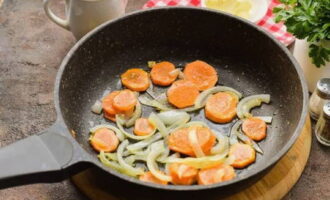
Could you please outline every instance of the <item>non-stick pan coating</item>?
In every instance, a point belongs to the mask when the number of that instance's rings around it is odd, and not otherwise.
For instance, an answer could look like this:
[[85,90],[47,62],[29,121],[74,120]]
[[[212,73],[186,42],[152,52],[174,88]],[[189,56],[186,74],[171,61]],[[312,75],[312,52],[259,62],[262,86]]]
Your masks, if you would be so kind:
[[[305,86],[302,82],[300,72],[286,49],[264,32],[245,21],[241,21],[231,16],[210,11],[190,8],[173,8],[169,9],[158,9],[132,14],[104,25],[84,38],[71,50],[68,58],[63,65],[57,100],[65,122],[69,129],[77,133],[76,139],[86,151],[96,158],[96,154],[90,146],[88,140],[90,127],[102,123],[110,123],[101,116],[92,113],[90,107],[96,100],[101,98],[105,90],[111,90],[120,89],[119,75],[129,68],[142,68],[147,69],[147,61],[169,61],[179,66],[183,66],[188,62],[198,59],[208,62],[215,67],[219,75],[219,84],[233,87],[240,91],[246,96],[256,94],[267,93],[271,94],[271,103],[254,110],[259,115],[273,115],[274,119],[272,125],[268,126],[268,136],[260,144],[264,152],[263,156],[258,155],[256,163],[239,172],[238,178],[233,181],[223,183],[219,185],[231,184],[261,172],[276,162],[288,149],[297,137],[303,124],[306,112],[305,108],[306,96]],[[210,126],[218,130],[228,133],[231,124],[214,124],[207,120]],[[164,188],[185,190],[206,188],[199,186],[168,186]],[[203,119],[204,112],[194,115],[194,119]],[[123,177],[125,176],[108,169],[113,174]],[[149,112],[144,111],[143,115],[148,116]]]

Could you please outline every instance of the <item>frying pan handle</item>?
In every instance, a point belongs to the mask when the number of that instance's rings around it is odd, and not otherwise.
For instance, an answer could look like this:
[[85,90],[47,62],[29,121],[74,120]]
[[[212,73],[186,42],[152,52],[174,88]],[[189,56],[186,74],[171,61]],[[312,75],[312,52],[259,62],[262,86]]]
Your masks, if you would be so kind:
[[34,183],[57,182],[63,180],[71,175],[89,167],[90,163],[87,158],[84,160],[83,152],[79,152],[79,150],[69,138],[63,135],[59,134],[59,129],[56,125],[51,127],[47,130],[19,141],[10,145],[0,149],[0,189],[15,186]]

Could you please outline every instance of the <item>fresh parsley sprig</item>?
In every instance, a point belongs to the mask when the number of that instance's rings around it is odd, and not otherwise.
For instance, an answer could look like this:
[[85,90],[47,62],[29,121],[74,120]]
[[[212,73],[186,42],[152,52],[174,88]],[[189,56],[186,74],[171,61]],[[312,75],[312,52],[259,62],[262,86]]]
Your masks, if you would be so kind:
[[309,51],[309,55],[311,58],[313,63],[318,67],[324,66],[326,62],[330,61],[330,47],[329,43],[330,39],[330,0],[280,0],[283,5],[274,8],[273,11],[276,15],[275,21],[278,22],[283,21],[287,28],[288,32],[292,33],[296,37],[299,39],[305,39],[310,42]]

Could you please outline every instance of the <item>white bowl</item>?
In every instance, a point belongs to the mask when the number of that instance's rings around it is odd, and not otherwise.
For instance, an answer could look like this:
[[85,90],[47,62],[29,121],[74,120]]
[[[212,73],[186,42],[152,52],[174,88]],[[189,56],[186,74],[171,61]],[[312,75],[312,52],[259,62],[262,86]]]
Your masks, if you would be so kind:
[[[252,4],[252,7],[250,11],[250,18],[248,20],[254,23],[258,23],[266,14],[268,9],[269,1],[270,0],[251,0]],[[205,4],[205,1],[207,0],[201,0],[201,6],[207,8]]]

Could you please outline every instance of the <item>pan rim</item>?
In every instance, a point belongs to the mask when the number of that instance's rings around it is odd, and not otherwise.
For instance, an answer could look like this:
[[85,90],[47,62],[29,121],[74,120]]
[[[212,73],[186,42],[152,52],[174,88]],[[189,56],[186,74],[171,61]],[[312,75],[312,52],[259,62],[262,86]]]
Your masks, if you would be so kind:
[[[155,12],[166,10],[191,10],[195,12],[205,12],[219,15],[239,21],[252,28],[256,29],[267,37],[285,53],[293,65],[299,78],[302,89],[303,97],[303,106],[300,114],[300,118],[291,138],[287,142],[280,151],[265,164],[261,169],[252,171],[244,176],[240,176],[232,180],[210,185],[193,185],[189,186],[171,185],[160,185],[139,181],[139,180],[125,175],[104,166],[99,161],[93,164],[95,164],[106,172],[123,180],[139,185],[161,190],[184,191],[195,191],[219,188],[232,185],[254,177],[272,167],[286,154],[296,141],[301,132],[306,120],[307,115],[308,93],[306,81],[301,68],[291,52],[282,44],[262,28],[242,18],[237,17],[227,13],[211,10],[206,8],[194,7],[174,6],[176,7],[161,7],[135,11],[125,15],[125,16],[103,23],[88,33],[83,37],[74,45],[63,59],[56,75],[54,91],[54,101],[57,117],[57,119],[61,119],[63,126],[68,130],[69,130],[64,120],[60,106],[60,84],[63,73],[68,63],[77,49],[94,35],[107,26],[144,13]],[[84,153],[90,155],[81,146],[74,138],[74,142],[82,148]],[[72,137],[68,131],[69,137]]]

